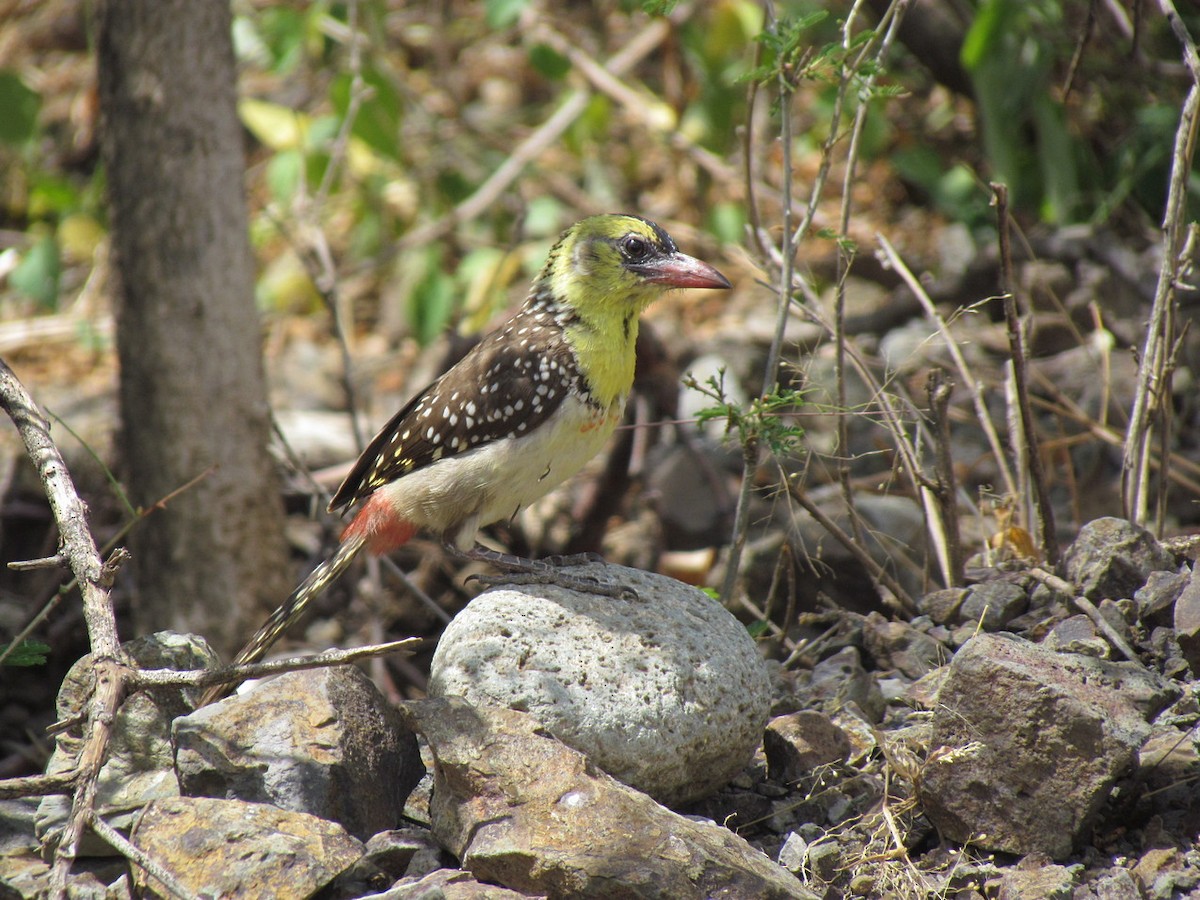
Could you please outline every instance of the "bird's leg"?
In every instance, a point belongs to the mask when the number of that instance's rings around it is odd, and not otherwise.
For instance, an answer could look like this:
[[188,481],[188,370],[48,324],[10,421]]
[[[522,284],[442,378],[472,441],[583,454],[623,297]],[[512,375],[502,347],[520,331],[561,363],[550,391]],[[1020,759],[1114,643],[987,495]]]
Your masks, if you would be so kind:
[[491,550],[478,545],[464,551],[448,540],[442,544],[451,555],[461,560],[485,562],[503,571],[502,575],[475,574],[467,577],[486,586],[534,584],[551,584],[571,590],[611,597],[636,599],[636,594],[630,587],[604,583],[595,577],[574,575],[563,570],[568,567],[603,561],[602,557],[594,553],[583,553],[566,556],[553,556],[535,560]]

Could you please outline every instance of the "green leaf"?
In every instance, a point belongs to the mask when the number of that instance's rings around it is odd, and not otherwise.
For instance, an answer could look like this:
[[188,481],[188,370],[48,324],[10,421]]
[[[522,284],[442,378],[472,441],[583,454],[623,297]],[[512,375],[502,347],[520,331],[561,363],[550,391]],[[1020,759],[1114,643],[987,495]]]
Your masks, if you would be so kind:
[[746,221],[745,209],[743,204],[731,201],[715,203],[710,212],[708,218],[708,229],[723,242],[733,244],[739,244],[743,238]]
[[522,12],[528,4],[528,0],[485,0],[485,16],[487,25],[494,29],[502,29],[512,26],[517,22]]
[[[26,640],[17,645],[5,661],[6,665],[27,667],[46,664],[48,654],[51,648],[48,644],[34,640]],[[0,645],[0,651],[8,650],[9,644]]]
[[548,78],[555,79],[561,79],[571,70],[571,63],[569,59],[548,45],[544,44],[537,44],[529,49],[529,56],[531,64],[537,71]]
[[[403,99],[391,81],[374,69],[369,67],[362,72],[363,83],[370,88],[370,95],[360,104],[352,128],[351,133],[380,155],[391,160],[400,160],[400,139],[403,105]],[[344,117],[349,110],[353,77],[350,73],[345,73],[336,77],[329,92],[339,117]]]
[[16,73],[6,70],[0,70],[0,120],[0,141],[12,144],[23,144],[32,138],[36,132],[37,118],[40,107],[40,97],[24,83]]
[[746,630],[751,637],[756,639],[765,635],[769,632],[770,624],[767,620],[758,620],[746,624]]
[[272,198],[280,203],[289,203],[295,195],[304,177],[305,158],[300,151],[293,149],[280,152],[271,157],[266,166],[265,180]]
[[47,234],[30,247],[17,267],[9,276],[9,283],[20,293],[32,299],[44,308],[53,308],[58,298],[59,280],[61,272],[61,262],[59,246],[55,236]]
[[665,16],[670,15],[678,4],[678,0],[644,0],[642,5],[643,11],[652,16]]
[[425,260],[426,268],[425,274],[414,286],[409,299],[409,323],[415,337],[421,345],[426,345],[443,332],[455,309],[458,293],[453,277],[441,270],[441,254],[437,248],[431,248]]

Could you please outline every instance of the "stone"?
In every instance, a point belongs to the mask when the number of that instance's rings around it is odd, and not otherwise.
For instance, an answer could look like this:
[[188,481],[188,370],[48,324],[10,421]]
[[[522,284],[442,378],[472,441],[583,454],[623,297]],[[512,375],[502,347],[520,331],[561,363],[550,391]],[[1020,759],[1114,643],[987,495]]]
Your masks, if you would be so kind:
[[918,777],[918,798],[924,813],[944,837],[987,849],[1021,855],[1040,852],[1058,861],[1066,857],[1102,808],[1117,779],[1136,764],[1138,750],[1151,732],[1148,722],[1172,700],[1172,692],[1162,680],[1137,664],[1109,662],[1075,654],[1056,653],[1009,634],[981,634],[966,644],[953,658],[935,704],[930,754]]
[[604,771],[672,806],[694,801],[722,787],[747,764],[759,744],[769,709],[771,690],[767,671],[747,630],[717,602],[698,589],[652,573],[615,566],[594,564],[564,571],[625,585],[637,592],[637,599],[617,599],[549,585],[487,591],[474,599],[445,630],[432,660],[429,693],[434,698],[460,697],[472,706],[524,710],[536,718],[552,735],[585,754]]
[[1062,652],[1076,653],[1101,658],[1107,658],[1111,655],[1109,642],[1099,634],[1095,624],[1091,618],[1081,613],[1067,618],[1055,624],[1042,642],[1046,648]]
[[919,597],[917,601],[920,611],[931,619],[935,623],[943,625],[948,624],[955,624],[959,622],[959,611],[967,593],[967,589],[959,587],[933,590]]
[[180,718],[174,724],[178,781],[184,794],[266,803],[338,822],[361,840],[399,824],[406,797],[424,773],[414,735],[370,680],[352,665],[293,672],[259,683],[249,690]]
[[778,863],[797,876],[802,873],[806,863],[809,846],[807,841],[797,833],[792,832],[787,835],[778,855]]
[[996,900],[1030,900],[1034,898],[1041,900],[1072,900],[1076,879],[1069,868],[1053,864],[1027,865],[1025,860],[1019,865],[1007,871],[1001,878]]
[[1174,606],[1180,594],[1189,582],[1192,574],[1190,570],[1179,572],[1155,571],[1150,573],[1144,585],[1135,592],[1133,598],[1137,605],[1138,620],[1151,626],[1171,625],[1173,621]]
[[795,782],[807,777],[816,767],[844,761],[851,753],[851,744],[847,735],[822,712],[806,710],[776,717],[769,722],[764,734],[764,751],[767,758],[770,779],[781,782]]
[[1073,584],[1081,594],[1091,600],[1132,598],[1145,584],[1153,571],[1169,571],[1175,568],[1174,557],[1145,529],[1123,519],[1104,517],[1085,524],[1076,539],[1065,552],[1059,567],[1062,577]]
[[1191,668],[1193,673],[1200,672],[1200,566],[1196,566],[1193,570],[1186,584],[1180,592],[1174,604],[1173,618],[1175,635],[1180,652]]
[[[127,834],[137,812],[152,799],[178,796],[179,788],[174,770],[170,735],[171,721],[194,708],[203,690],[194,688],[164,687],[132,694],[123,701],[115,716],[107,756],[98,779],[96,809],[110,825]],[[122,654],[141,668],[192,670],[218,665],[218,657],[201,636],[161,632],[122,643]],[[93,673],[90,653],[73,665],[64,680],[56,702],[59,720],[68,719],[85,708],[92,691]],[[55,842],[69,813],[71,797],[63,795],[43,797],[35,819],[36,833],[43,844]],[[82,722],[57,735],[54,752],[46,767],[47,775],[74,769],[82,744]],[[86,828],[80,842],[80,856],[116,856],[118,852]]]
[[816,900],[795,877],[728,830],[708,821],[695,821],[675,813],[597,769],[584,755],[555,739],[533,716],[513,710],[470,706],[460,700],[429,700],[406,703],[403,709],[412,726],[426,738],[434,763],[435,786],[431,808],[433,834],[477,879],[522,892],[574,898],[656,898],[686,900],[719,896]]
[[879,723],[886,707],[880,690],[873,677],[864,669],[858,649],[849,645],[815,665],[809,687],[813,699],[829,711],[836,711],[851,703],[856,704],[872,723]]
[[863,630],[863,637],[867,651],[875,660],[879,668],[895,670],[911,680],[917,680],[947,662],[950,655],[949,649],[934,638],[905,622],[886,620],[880,613],[871,613],[866,618]]
[[970,586],[958,611],[958,621],[977,625],[985,631],[998,631],[1015,618],[1025,612],[1029,604],[1026,588],[1010,580],[997,579]]
[[467,872],[455,869],[440,869],[415,879],[404,879],[385,892],[364,896],[359,900],[529,900],[528,894],[478,881]]
[[[362,857],[363,845],[338,825],[304,813],[282,810],[270,805],[211,798],[181,797],[153,801],[143,810],[131,837],[133,844],[159,862],[193,896],[270,897],[274,900],[306,900]],[[134,867],[135,884],[143,897],[168,898],[173,896],[163,885],[139,867]]]

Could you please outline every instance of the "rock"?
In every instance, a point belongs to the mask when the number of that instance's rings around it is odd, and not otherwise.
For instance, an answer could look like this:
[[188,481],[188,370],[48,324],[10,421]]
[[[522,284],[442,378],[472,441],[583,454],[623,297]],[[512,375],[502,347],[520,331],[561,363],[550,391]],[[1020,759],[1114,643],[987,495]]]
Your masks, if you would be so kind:
[[[171,720],[193,709],[199,699],[200,689],[168,687],[134,693],[123,701],[113,721],[112,736],[97,785],[97,809],[112,826],[127,834],[137,811],[152,799],[178,796],[179,786],[174,772],[170,733]],[[201,636],[162,632],[123,643],[121,649],[128,659],[145,669],[172,668],[182,670],[200,669],[218,664],[218,657]],[[58,694],[57,709],[59,720],[69,719],[84,709],[94,684],[90,653],[79,660],[69,671]],[[70,809],[70,796],[47,796],[40,803],[35,822],[37,835],[44,844],[57,840]],[[45,773],[53,774],[73,769],[82,745],[82,722],[59,734]],[[80,855],[114,856],[118,852],[86,829],[80,841]]]
[[722,606],[699,590],[651,573],[614,566],[594,565],[568,571],[630,586],[638,599],[617,599],[550,586],[488,591],[474,599],[446,629],[432,660],[429,693],[434,698],[459,697],[472,706],[526,710],[559,739],[583,753],[606,772],[670,805],[689,803],[721,787],[746,765],[758,746],[769,709],[771,682],[748,631]]
[[364,859],[383,872],[395,878],[408,877],[421,877],[439,869],[441,852],[431,833],[425,828],[408,827],[377,833],[367,841]]
[[1003,628],[1012,620],[1027,610],[1029,603],[1027,590],[1021,585],[1005,579],[996,579],[973,585],[967,591],[958,612],[958,621],[977,625],[985,631],[997,631]]
[[930,754],[918,778],[918,798],[926,815],[944,837],[997,851],[1022,855],[1039,851],[1054,859],[1064,859],[1103,806],[1117,778],[1131,769],[1151,728],[1147,723],[1171,700],[1171,692],[1160,679],[1136,664],[1108,662],[1073,654],[1055,653],[1014,636],[982,634],[968,642],[953,658],[935,706]]
[[863,630],[863,637],[866,648],[879,668],[896,670],[911,680],[917,680],[947,662],[950,654],[949,649],[934,638],[905,622],[888,621],[878,613],[872,613],[867,616]]
[[781,782],[795,782],[809,776],[816,767],[844,761],[852,749],[847,735],[823,713],[815,711],[802,711],[773,718],[764,732],[764,750],[768,763],[770,779]]
[[[362,857],[363,846],[339,825],[302,813],[282,810],[269,805],[209,798],[178,797],[151,802],[140,816],[131,838],[134,844],[161,864],[192,895],[231,897],[270,897],[276,900],[305,900]],[[157,880],[134,866],[135,882],[143,897],[168,898],[172,896]]]
[[1074,890],[1075,878],[1070,869],[1059,865],[1035,863],[1031,865],[1029,860],[1023,860],[1021,864],[1008,871],[1001,878],[995,900],[1071,900]]
[[1180,652],[1191,668],[1193,673],[1200,672],[1200,566],[1196,566],[1193,570],[1186,584],[1182,589],[1175,602],[1173,615],[1175,635]]
[[361,840],[399,823],[406,797],[424,773],[414,735],[367,677],[351,665],[288,673],[254,686],[250,691],[203,708],[175,721],[176,763],[181,790],[187,795],[260,802],[338,822]]
[[[723,480],[731,462],[729,449],[718,440],[695,439],[689,442],[660,446],[650,455],[645,474],[646,494],[654,499],[654,506],[662,531],[662,541],[666,547],[677,550],[687,550],[719,546],[727,540],[736,500]],[[705,482],[709,489],[697,490],[697,472],[711,473]],[[740,466],[740,456],[732,461]]]
[[1056,624],[1042,642],[1043,646],[1047,649],[1063,652],[1076,653],[1104,659],[1110,656],[1110,646],[1107,640],[1098,633],[1096,626],[1091,618],[1082,614],[1067,617]]
[[1071,582],[1081,594],[1091,600],[1131,598],[1147,581],[1151,572],[1174,570],[1174,557],[1146,530],[1125,520],[1107,517],[1093,520],[1084,526],[1076,539],[1064,553],[1060,567],[1062,577]]
[[1116,867],[1113,871],[1098,878],[1088,885],[1090,892],[1087,897],[1095,896],[1098,900],[1144,900],[1145,896],[1133,875],[1127,869]]
[[849,645],[813,666],[810,689],[813,700],[820,703],[829,711],[835,711],[851,703],[856,704],[872,722],[877,723],[882,719],[885,706],[881,691],[870,674],[864,669],[858,649]]
[[778,863],[797,876],[802,873],[806,863],[809,846],[807,841],[797,833],[793,832],[787,835],[778,857]]
[[359,900],[528,900],[528,894],[477,881],[469,873],[454,869],[440,869],[417,879],[404,879],[385,892],[366,896]]
[[413,727],[426,737],[434,762],[435,785],[431,810],[433,834],[476,878],[518,891],[572,898],[657,898],[683,900],[713,897],[816,898],[793,876],[731,832],[711,822],[696,822],[663,808],[647,796],[598,771],[584,755],[551,737],[534,717],[514,710],[470,706],[458,700],[427,700],[406,704],[403,709]]
[[1152,626],[1169,625],[1173,622],[1173,610],[1177,599],[1191,579],[1191,572],[1185,569],[1181,572],[1154,571],[1150,573],[1145,584],[1135,592],[1133,598],[1137,605],[1137,614],[1139,620]]
[[941,625],[958,623],[959,619],[959,610],[967,593],[966,588],[946,588],[928,592],[916,600],[921,613],[928,616],[933,622]]

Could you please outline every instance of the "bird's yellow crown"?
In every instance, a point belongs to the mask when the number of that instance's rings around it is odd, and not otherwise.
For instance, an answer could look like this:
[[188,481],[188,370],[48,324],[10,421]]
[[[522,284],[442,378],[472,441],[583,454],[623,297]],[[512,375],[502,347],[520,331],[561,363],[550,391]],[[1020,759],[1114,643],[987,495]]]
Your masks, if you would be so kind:
[[594,399],[606,408],[622,402],[633,381],[639,315],[670,287],[728,287],[728,282],[713,269],[680,253],[670,236],[658,225],[635,215],[609,214],[585,218],[567,230],[553,249],[533,289],[534,299],[554,304]]

